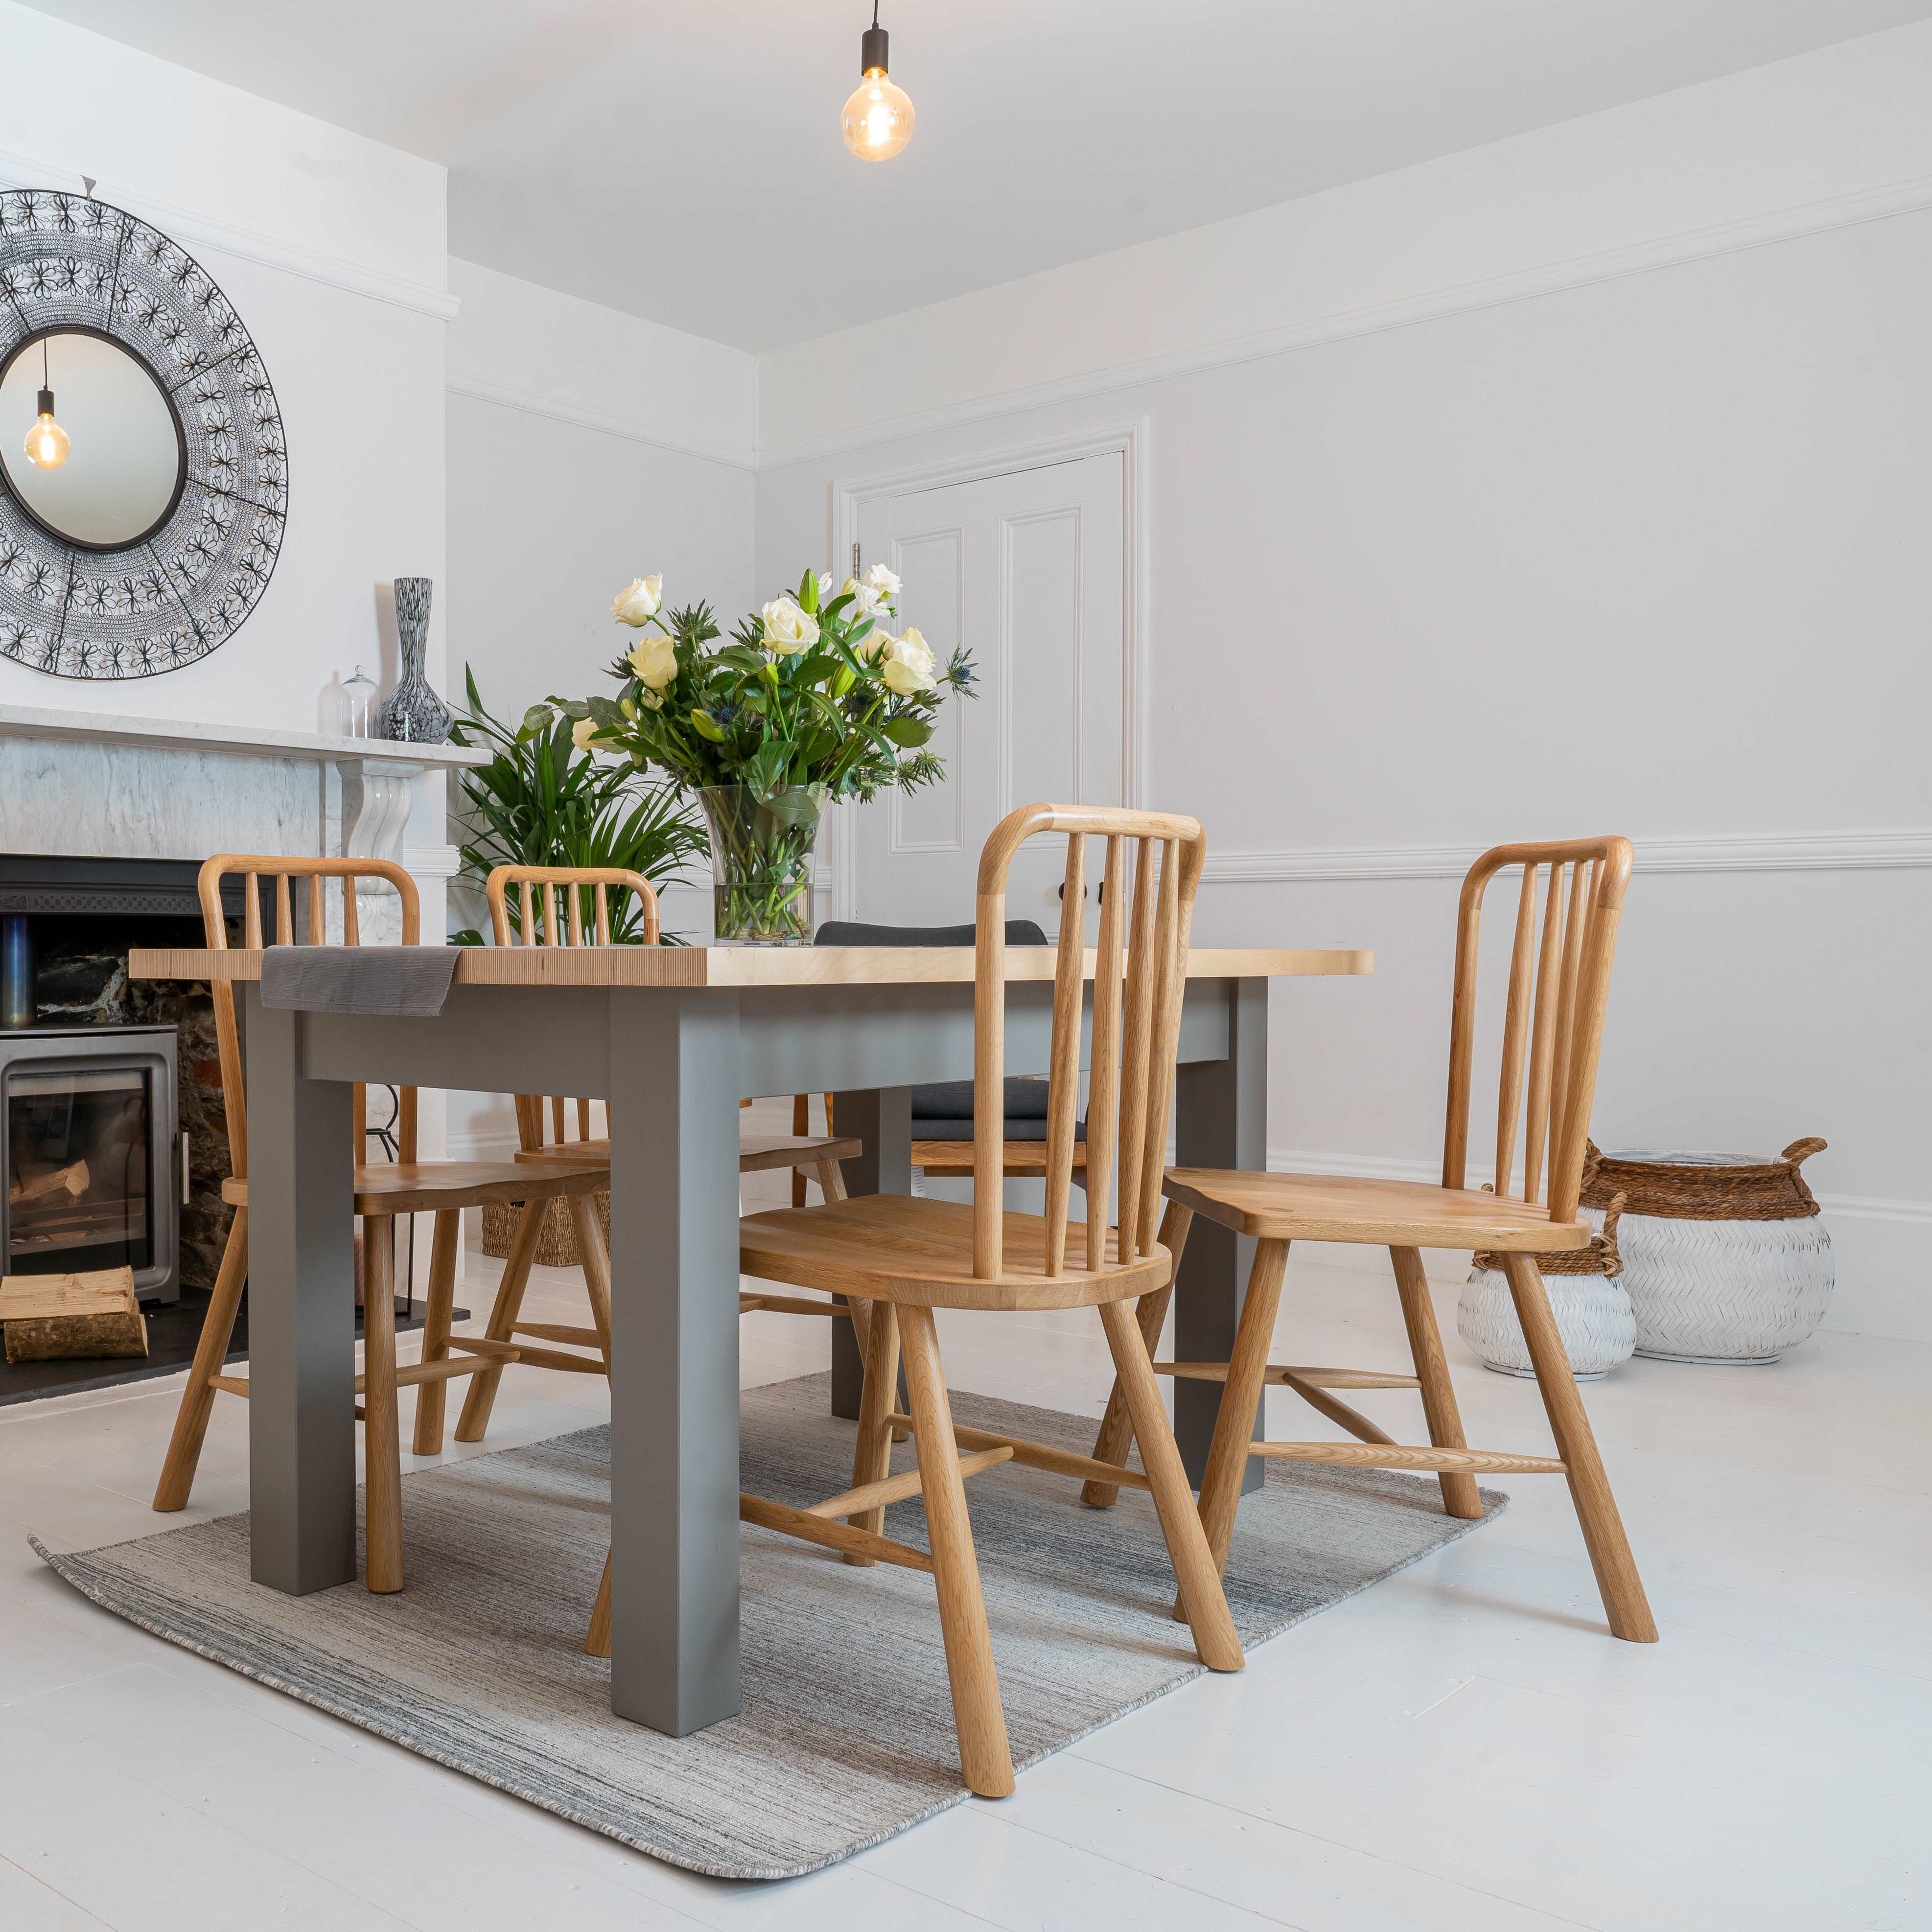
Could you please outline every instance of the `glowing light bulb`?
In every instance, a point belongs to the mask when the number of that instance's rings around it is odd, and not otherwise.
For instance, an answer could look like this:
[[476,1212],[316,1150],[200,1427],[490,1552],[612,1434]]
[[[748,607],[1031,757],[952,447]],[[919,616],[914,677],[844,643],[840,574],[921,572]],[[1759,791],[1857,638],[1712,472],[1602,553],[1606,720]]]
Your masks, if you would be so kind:
[[50,470],[59,468],[68,460],[71,448],[70,438],[55,419],[53,397],[50,389],[43,388],[38,392],[38,417],[26,434],[23,451],[28,460],[40,469]]
[[887,33],[877,24],[876,8],[874,23],[862,37],[862,82],[845,103],[842,117],[842,133],[848,149],[863,160],[888,160],[902,152],[910,140],[914,125],[914,108],[908,95],[887,78]]

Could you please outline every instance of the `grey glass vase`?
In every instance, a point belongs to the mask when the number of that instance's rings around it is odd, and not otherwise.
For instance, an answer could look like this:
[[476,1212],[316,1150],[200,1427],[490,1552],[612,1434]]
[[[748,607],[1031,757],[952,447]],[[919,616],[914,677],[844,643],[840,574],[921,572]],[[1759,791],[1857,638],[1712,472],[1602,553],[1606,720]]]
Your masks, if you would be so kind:
[[439,745],[447,740],[454,715],[428,682],[424,668],[434,581],[424,577],[395,579],[393,587],[402,673],[395,688],[380,707],[374,735],[395,741]]

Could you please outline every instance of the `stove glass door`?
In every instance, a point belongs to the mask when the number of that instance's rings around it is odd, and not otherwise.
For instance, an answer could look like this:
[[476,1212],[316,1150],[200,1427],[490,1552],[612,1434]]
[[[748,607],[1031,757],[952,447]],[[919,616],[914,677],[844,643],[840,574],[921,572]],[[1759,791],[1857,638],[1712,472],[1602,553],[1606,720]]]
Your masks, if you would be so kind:
[[65,1071],[25,1062],[8,1069],[4,1085],[8,1239],[4,1270],[9,1274],[80,1272],[127,1266],[140,1271],[153,1264],[154,1242],[150,1167],[151,1072],[148,1068],[93,1066]]

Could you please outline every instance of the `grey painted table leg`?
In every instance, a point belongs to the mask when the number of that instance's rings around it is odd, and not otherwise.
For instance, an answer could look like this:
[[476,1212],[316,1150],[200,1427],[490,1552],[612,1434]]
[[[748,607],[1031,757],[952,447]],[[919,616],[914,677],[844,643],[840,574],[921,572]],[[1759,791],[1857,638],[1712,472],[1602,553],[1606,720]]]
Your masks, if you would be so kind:
[[306,1594],[354,1580],[357,1576],[354,1402],[354,1232],[351,1085],[302,1078],[298,1013],[262,1008],[256,986],[245,987],[249,1166],[249,1421],[252,1579],[290,1594]]
[[737,1714],[740,1708],[739,1588],[738,1172],[739,1020],[736,995],[727,991],[614,990],[610,1011],[612,1228],[612,1708],[617,1714],[680,1736]]
[[[848,1192],[853,1195],[910,1192],[911,1088],[839,1092],[833,1096],[833,1116],[838,1135],[858,1136],[864,1144],[862,1156],[843,1164]],[[864,1371],[849,1322],[838,1320],[826,1324],[832,1331],[832,1414],[848,1419],[858,1418]]]
[[[1267,980],[1246,979],[1229,982],[1229,1051],[1226,1060],[1181,1064],[1178,1070],[1176,1096],[1176,1166],[1257,1172],[1266,1169]],[[1192,1224],[1177,1285],[1175,1305],[1175,1359],[1191,1361],[1228,1360],[1256,1246],[1255,1242],[1197,1215]],[[1197,1488],[1204,1474],[1222,1390],[1221,1384],[1177,1379],[1174,1430],[1190,1479]],[[1250,1457],[1244,1477],[1244,1492],[1261,1487],[1265,1470],[1262,1458]]]

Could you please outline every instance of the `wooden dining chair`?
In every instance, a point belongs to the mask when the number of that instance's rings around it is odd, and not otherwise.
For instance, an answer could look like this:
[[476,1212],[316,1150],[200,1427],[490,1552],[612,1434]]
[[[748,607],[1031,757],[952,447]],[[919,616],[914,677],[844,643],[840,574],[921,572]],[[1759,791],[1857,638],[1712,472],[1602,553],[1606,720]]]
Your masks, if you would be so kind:
[[[974,1170],[971,1125],[976,1115],[976,1096],[971,1082],[916,1084],[912,1090],[911,1166],[927,1178],[971,1178]],[[1005,1082],[1004,1178],[1043,1178],[1048,1162],[1042,1112],[1036,1112],[1041,1082],[1016,1078]],[[967,947],[976,944],[976,928],[974,925],[914,927],[852,921],[828,921],[819,928],[814,944],[824,946]],[[1005,940],[1007,946],[1047,946],[1050,941],[1035,921],[1016,919],[1006,921]],[[1083,1123],[1076,1124],[1072,1159],[1074,1184],[1084,1186],[1087,1152]],[[794,1114],[794,1131],[802,1131],[799,1124],[805,1096],[800,1096]],[[793,1205],[804,1205],[802,1189],[795,1181]],[[828,1124],[831,1117],[831,1096],[826,1096]]]
[[[363,1228],[364,1371],[354,1383],[365,1426],[365,1580],[371,1592],[390,1592],[404,1587],[398,1388],[418,1388],[415,1453],[434,1454],[440,1448],[445,1383],[452,1378],[500,1370],[521,1352],[500,1341],[451,1340],[452,1310],[463,1210],[490,1202],[526,1202],[517,1246],[526,1274],[539,1217],[550,1198],[568,1199],[580,1232],[602,1247],[589,1198],[604,1176],[596,1165],[562,1163],[537,1172],[510,1163],[417,1160],[418,1096],[413,1087],[399,1090],[396,1162],[365,1162],[366,1094],[358,1083],[353,1100],[354,1208]],[[232,983],[218,979],[211,985],[232,1172],[221,1192],[235,1211],[154,1500],[156,1511],[177,1511],[187,1505],[216,1393],[249,1396],[248,1379],[223,1372],[248,1270],[249,1193],[246,1090]],[[221,854],[208,860],[199,873],[199,894],[208,948],[229,950],[221,882],[238,874],[245,880],[243,946],[254,952],[265,948],[261,881],[274,882],[274,944],[327,943],[326,881],[340,882],[342,944],[360,944],[358,889],[364,880],[386,883],[400,898],[403,944],[420,944],[419,901],[414,880],[400,866],[385,861]],[[421,1212],[435,1214],[422,1360],[398,1370],[395,1357],[392,1226],[395,1216]],[[305,928],[298,935],[291,882],[307,880]]]
[[[1106,893],[1094,969],[1088,1141],[1090,1173],[1118,1177],[1120,1226],[1105,1226],[1107,1188],[1091,1189],[1086,1225],[1069,1222],[1086,972],[1080,922],[1066,921],[1055,961],[1043,1217],[1004,1210],[1004,1120],[990,1108],[975,1116],[974,1204],[881,1195],[751,1215],[740,1222],[743,1272],[863,1299],[872,1309],[851,1489],[805,1509],[742,1495],[741,1517],[865,1564],[882,1561],[934,1576],[962,1769],[973,1792],[996,1797],[1013,1790],[1012,1765],[963,1481],[1007,1460],[1080,1480],[1099,1474],[1151,1490],[1201,1660],[1217,1672],[1240,1670],[1244,1658],[1130,1304],[1168,1280],[1171,1258],[1151,1232],[1171,1103],[1190,916],[1205,847],[1198,822],[1174,814],[1040,805],[1021,808],[996,826],[980,858],[975,985],[975,1080],[980,1093],[998,1093],[1004,1073],[1006,878],[1016,851],[1034,836],[1066,836],[1066,902],[1079,904],[1088,836],[1103,838],[1109,885],[1124,887],[1130,848],[1138,853],[1132,915],[1123,921],[1124,889]],[[1028,1310],[1096,1306],[1142,1450],[1144,1472],[1121,1472],[1064,1450],[952,1424],[934,1324],[934,1310]],[[883,1534],[886,1508],[916,1493],[924,1498],[929,1550]],[[918,1468],[896,1477],[889,1472],[894,1424],[910,1426]],[[909,1390],[910,1414],[896,1411],[901,1350]]]
[[[1658,1633],[1534,1256],[1587,1249],[1594,1232],[1578,1207],[1618,925],[1633,861],[1628,840],[1611,838],[1498,847],[1480,856],[1465,880],[1459,913],[1451,1012],[1447,1118],[1441,1184],[1286,1173],[1246,1174],[1177,1168],[1166,1174],[1167,1226],[1178,1258],[1193,1216],[1201,1214],[1258,1243],[1229,1361],[1157,1363],[1156,1372],[1223,1383],[1222,1397],[1200,1498],[1216,1569],[1225,1569],[1247,1458],[1252,1454],[1342,1466],[1436,1472],[1448,1514],[1473,1520],[1484,1514],[1474,1478],[1483,1472],[1565,1476],[1612,1634],[1631,1642],[1655,1642]],[[1555,1457],[1468,1448],[1419,1252],[1428,1246],[1487,1251],[1498,1258],[1522,1328],[1556,1449]],[[1412,1362],[1408,1374],[1275,1365],[1268,1358],[1289,1246],[1293,1239],[1388,1246]],[[1521,868],[1502,1028],[1493,1182],[1467,1186],[1481,912],[1486,890],[1498,873]],[[1266,1386],[1286,1387],[1357,1439],[1354,1442],[1254,1441],[1254,1424]],[[1334,1390],[1416,1388],[1430,1432],[1429,1447],[1400,1446]],[[1125,1386],[1117,1383],[1094,1453],[1102,1462],[1120,1463],[1136,1425]],[[1172,1288],[1163,1285],[1141,1303],[1138,1330],[1151,1346],[1160,1333]],[[1114,1500],[1110,1478],[1089,1484],[1085,1499],[1101,1508]]]
[[[661,944],[660,911],[654,889],[642,875],[623,869],[505,865],[494,870],[486,882],[486,896],[496,945],[556,947],[611,944],[610,894],[628,891],[636,897],[645,944]],[[605,1374],[608,1368],[608,1274],[601,1271],[595,1284],[585,1270],[592,1305],[592,1325],[524,1322],[520,1312],[529,1276],[528,1256],[519,1268],[517,1250],[526,1241],[532,1256],[542,1229],[527,1221],[520,1226],[484,1334],[494,1343],[517,1345],[527,1361],[570,1372]],[[515,1160],[527,1168],[559,1162],[597,1166],[607,1189],[610,1156],[608,1136],[592,1136],[590,1102],[582,1097],[518,1096],[516,1106],[520,1147]],[[840,1162],[860,1155],[862,1143],[854,1138],[799,1132],[790,1136],[740,1136],[740,1172],[793,1169],[814,1174],[827,1200],[845,1196]],[[802,1296],[741,1295],[740,1312],[772,1312],[850,1319],[862,1335],[866,1311]],[[473,1378],[455,1433],[460,1442],[480,1442],[486,1432],[501,1371],[485,1369]],[[607,1616],[593,1617],[591,1647]],[[608,1588],[600,1590],[598,1603],[608,1612]]]

